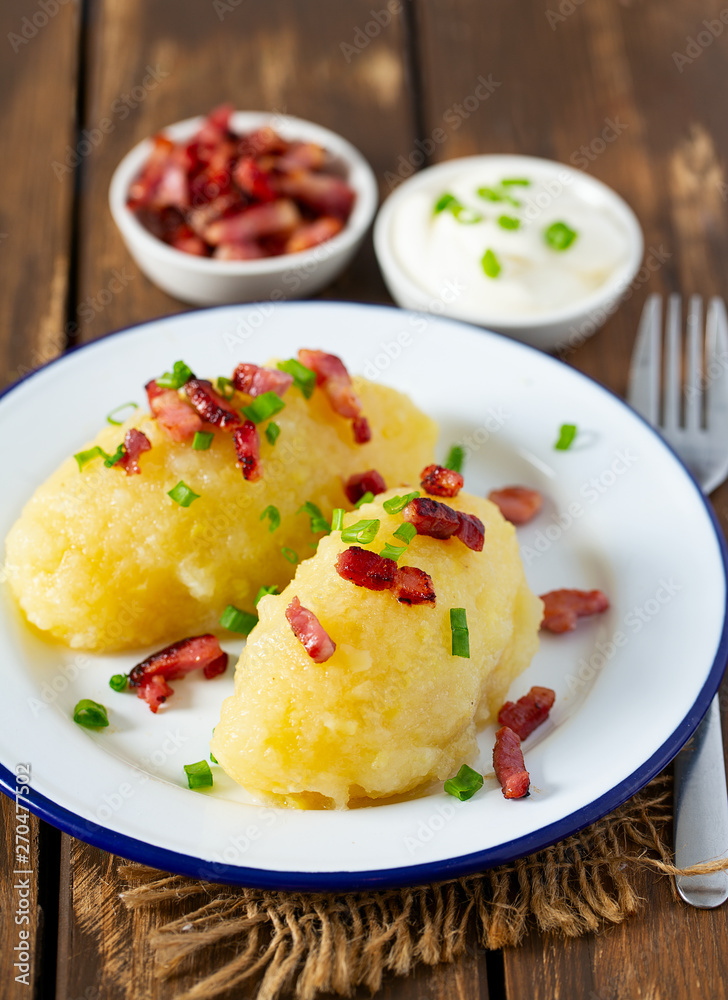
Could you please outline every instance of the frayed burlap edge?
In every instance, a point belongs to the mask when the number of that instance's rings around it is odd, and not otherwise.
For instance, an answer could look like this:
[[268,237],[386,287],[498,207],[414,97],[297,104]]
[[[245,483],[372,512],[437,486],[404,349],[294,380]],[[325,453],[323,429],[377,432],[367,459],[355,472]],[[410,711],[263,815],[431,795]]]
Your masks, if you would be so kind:
[[[257,985],[256,1000],[273,1000],[291,993],[301,1000],[312,1000],[324,992],[349,997],[360,984],[377,992],[385,974],[406,975],[419,963],[431,965],[451,961],[464,951],[468,934],[474,929],[481,944],[490,950],[519,944],[530,924],[542,931],[575,937],[621,921],[637,910],[640,901],[632,880],[637,865],[648,865],[666,874],[675,874],[665,836],[671,817],[671,777],[663,774],[613,814],[546,850],[487,872],[436,885],[383,891],[334,894],[283,893],[226,886],[169,875],[135,864],[125,864],[119,872],[131,887],[121,895],[128,908],[150,907],[173,899],[186,910],[183,916],[161,925],[151,936],[157,959],[156,976],[167,979],[183,969],[203,951],[218,947],[219,968],[179,995],[177,1000],[208,1000],[245,983],[252,989]],[[728,862],[714,862],[686,871],[694,875],[728,867]]]

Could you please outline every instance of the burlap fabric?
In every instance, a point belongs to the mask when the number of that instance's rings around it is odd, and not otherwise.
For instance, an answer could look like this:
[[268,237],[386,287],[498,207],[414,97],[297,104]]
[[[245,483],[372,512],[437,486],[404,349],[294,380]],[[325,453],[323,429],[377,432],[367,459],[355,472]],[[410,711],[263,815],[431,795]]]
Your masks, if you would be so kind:
[[[158,977],[167,978],[191,964],[207,948],[222,956],[217,968],[179,996],[177,1000],[208,1000],[243,983],[257,1000],[274,1000],[287,996],[310,1000],[325,992],[348,996],[361,984],[376,992],[386,974],[407,975],[418,963],[434,964],[451,961],[464,951],[469,934],[489,949],[518,945],[531,925],[542,931],[575,937],[621,921],[637,910],[640,901],[634,886],[636,866],[647,865],[666,874],[675,874],[669,844],[672,809],[671,778],[665,773],[610,816],[544,851],[487,872],[439,884],[403,889],[330,895],[273,892],[224,886],[166,874],[130,863],[121,870],[130,887],[121,895],[127,907],[153,907],[172,898],[179,901],[185,915],[159,925],[153,935]],[[695,874],[728,867],[728,862],[714,862],[689,870]]]

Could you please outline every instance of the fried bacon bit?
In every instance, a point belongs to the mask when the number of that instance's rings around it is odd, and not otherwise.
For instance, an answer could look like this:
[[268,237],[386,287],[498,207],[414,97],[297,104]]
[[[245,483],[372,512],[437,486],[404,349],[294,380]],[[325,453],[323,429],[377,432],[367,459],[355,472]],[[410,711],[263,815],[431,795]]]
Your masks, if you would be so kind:
[[298,597],[296,595],[286,609],[285,614],[295,636],[299,640],[310,657],[317,663],[322,663],[328,660],[333,654],[336,648],[336,644],[327,633],[314,613],[302,606]]
[[456,512],[460,523],[454,535],[461,540],[467,547],[474,551],[482,551],[484,544],[484,535],[485,529],[483,523],[477,516],[461,512]]
[[432,579],[424,570],[411,566],[397,567],[393,586],[394,595],[400,603],[409,605],[430,604],[434,605],[437,601]]
[[355,200],[355,192],[344,180],[333,175],[316,173],[302,170],[295,170],[274,179],[274,184],[279,193],[289,198],[293,198],[314,212],[324,216],[332,216],[346,220],[350,214]]
[[126,432],[124,440],[124,452],[122,456],[116,464],[119,467],[124,469],[127,475],[137,474],[141,473],[141,469],[138,463],[139,456],[145,452],[151,450],[152,446],[146,435],[142,432],[135,428],[131,428]]
[[256,481],[261,478],[262,472],[260,458],[260,440],[256,426],[251,420],[247,420],[240,426],[234,429],[234,441],[236,453],[238,458],[237,465],[242,469],[244,478],[249,481]]
[[577,622],[577,618],[607,611],[610,607],[609,600],[601,590],[584,591],[576,589],[560,589],[541,595],[541,599],[544,603],[544,616],[540,627],[555,633],[562,633],[575,630]]
[[340,576],[358,586],[377,591],[391,589],[394,583],[397,566],[394,560],[382,557],[371,551],[353,545],[339,554],[336,565],[336,570]]
[[555,693],[551,688],[533,686],[528,693],[515,702],[509,701],[505,702],[498,714],[498,721],[502,726],[506,726],[515,732],[521,740],[525,739],[546,720],[555,701]]
[[275,369],[265,368],[249,363],[240,363],[235,370],[232,380],[236,389],[253,397],[257,396],[269,391],[274,391],[278,396],[283,396],[293,382],[293,376],[286,372]]
[[201,234],[207,243],[212,245],[249,243],[269,237],[287,238],[301,223],[301,215],[294,202],[288,199],[278,199],[273,201],[253,206],[210,223]]
[[232,405],[217,392],[209,381],[195,378],[191,378],[184,386],[184,391],[190,402],[204,422],[211,424],[225,430],[232,430],[241,423],[241,418]]
[[270,182],[270,174],[261,168],[254,156],[240,158],[233,171],[233,179],[240,189],[250,198],[261,202],[269,202],[274,200],[277,196]]
[[457,512],[450,507],[440,502],[426,498],[415,498],[404,508],[403,515],[404,519],[415,526],[418,534],[440,539],[445,539],[456,533],[460,528],[460,520]]
[[203,425],[201,418],[189,404],[181,398],[176,390],[170,389],[164,389],[157,385],[156,380],[151,380],[145,386],[151,411],[153,415],[172,440],[178,442],[185,442],[191,440],[196,432],[201,430]]
[[313,222],[307,222],[300,225],[293,231],[284,244],[284,253],[300,252],[318,245],[338,234],[343,228],[344,224],[341,219],[329,216],[323,216]]
[[298,357],[301,363],[315,372],[317,384],[323,389],[333,410],[339,415],[352,420],[355,443],[365,443],[371,439],[371,432],[367,419],[361,415],[361,404],[354,391],[351,378],[344,364],[338,357],[319,350],[300,349]]
[[378,471],[373,468],[362,473],[352,475],[346,482],[344,488],[347,498],[351,504],[356,504],[368,491],[374,495],[378,495],[386,490],[386,485],[382,477]]
[[457,495],[463,487],[464,481],[463,476],[457,472],[436,464],[432,464],[423,469],[421,476],[421,486],[430,495],[453,497]]
[[195,669],[202,669],[205,677],[209,679],[227,670],[228,654],[223,652],[216,637],[210,634],[200,636],[190,637],[168,646],[152,655],[134,667],[129,674],[129,685],[138,689],[138,697],[147,701],[152,712],[156,713],[159,707],[174,691],[166,681],[181,677]]
[[503,726],[496,734],[496,740],[493,752],[493,763],[496,776],[501,786],[505,798],[519,798],[529,795],[530,777],[526,769],[520,740],[517,734],[507,726]]
[[542,495],[536,490],[520,486],[512,486],[492,491],[488,494],[488,499],[497,505],[505,519],[516,525],[522,525],[527,523],[535,517],[541,510],[543,502]]

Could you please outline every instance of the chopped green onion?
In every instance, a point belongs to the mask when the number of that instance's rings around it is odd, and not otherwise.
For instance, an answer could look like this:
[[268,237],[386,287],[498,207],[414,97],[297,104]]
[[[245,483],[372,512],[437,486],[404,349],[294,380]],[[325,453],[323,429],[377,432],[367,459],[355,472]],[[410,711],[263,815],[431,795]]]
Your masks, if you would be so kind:
[[554,446],[555,450],[568,450],[576,437],[577,431],[576,425],[572,424],[564,424],[560,426],[559,437]]
[[192,443],[193,450],[208,450],[210,447],[214,436],[214,432],[196,431]]
[[190,506],[200,495],[197,494],[181,480],[172,490],[170,490],[167,495],[180,506],[185,508]]
[[505,199],[504,195],[493,188],[485,186],[477,189],[478,196],[486,200],[494,202],[499,202]]
[[327,534],[331,531],[331,527],[329,523],[324,517],[320,509],[310,501],[306,501],[298,510],[296,514],[305,513],[310,517],[310,530],[315,533],[325,531]]
[[270,586],[261,586],[256,597],[254,602],[256,607],[261,599],[265,596],[277,594],[278,590],[278,585],[272,585]]
[[218,377],[216,383],[217,391],[227,400],[232,399],[236,390],[233,381],[225,377]]
[[73,718],[74,722],[87,728],[97,729],[106,728],[109,724],[107,710],[104,706],[90,699],[82,699],[76,705],[74,709]]
[[503,229],[510,230],[516,230],[520,228],[520,220],[515,217],[504,215],[498,216],[498,223]]
[[462,206],[458,209],[453,209],[453,214],[459,223],[468,225],[477,223],[483,220],[483,216],[475,211],[464,206]]
[[258,623],[258,616],[241,610],[232,605],[228,605],[219,620],[219,624],[228,630],[234,632],[247,636],[253,628]]
[[75,454],[74,457],[77,462],[80,471],[82,471],[86,465],[98,457],[108,458],[109,456],[104,450],[97,446],[96,446],[88,450],[80,452]]
[[371,502],[374,500],[374,494],[370,491],[366,491],[363,495],[355,504],[355,509],[359,509],[363,504]]
[[449,779],[444,782],[444,791],[464,802],[469,799],[483,786],[484,780],[482,774],[465,764],[464,764],[454,778]]
[[563,251],[572,245],[577,236],[577,232],[563,222],[555,222],[544,231],[544,238],[546,243],[553,249],[557,251]]
[[298,561],[297,553],[293,550],[287,547],[281,547],[281,553],[287,561],[294,565],[296,565]]
[[126,690],[128,683],[128,675],[124,674],[114,674],[109,681],[109,685],[114,691],[119,692]]
[[211,752],[209,756],[210,757],[210,761],[215,764],[219,764],[218,760],[215,757]]
[[531,182],[525,178],[506,178],[501,181],[501,186],[507,187],[512,186],[530,186]]
[[283,401],[274,391],[268,391],[254,398],[252,402],[247,406],[243,407],[241,412],[249,419],[255,423],[258,424],[279,412],[286,406]]
[[487,249],[484,254],[481,260],[481,264],[484,272],[489,278],[494,279],[498,277],[501,271],[501,265],[496,255],[492,249]]
[[363,544],[367,544],[372,542],[378,532],[381,523],[379,519],[368,519],[361,520],[350,526],[344,528],[341,533],[341,539],[345,542],[359,542]]
[[264,520],[267,516],[269,519],[269,533],[274,531],[280,526],[281,520],[280,510],[274,505],[268,505],[260,516],[259,520]]
[[343,526],[344,508],[335,508],[332,513],[331,530],[334,531],[340,531]]
[[408,545],[417,533],[416,527],[412,524],[408,522],[405,522],[400,525],[394,533],[394,537],[402,540]]
[[407,505],[410,501],[420,496],[419,491],[414,491],[405,495],[397,495],[383,502],[383,509],[390,514],[400,513]]
[[123,456],[125,450],[123,441],[117,448],[113,455],[108,455],[104,462],[104,467],[110,468],[114,466]]
[[188,784],[190,789],[208,788],[213,786],[213,776],[207,760],[203,760],[198,762],[184,765],[184,770],[187,776]]
[[460,204],[458,200],[450,193],[443,193],[436,202],[434,208],[434,214],[438,214],[443,211],[449,208],[452,203]]
[[303,364],[295,358],[292,358],[277,364],[277,368],[293,376],[294,383],[301,391],[306,399],[310,398],[313,393],[316,383],[316,373]]
[[167,372],[162,376],[156,379],[156,384],[162,388],[175,389],[179,389],[188,381],[194,377],[192,370],[181,360],[174,363],[172,372]]
[[279,425],[273,421],[270,421],[265,429],[265,435],[268,441],[272,445],[274,445],[281,432],[281,429]]
[[396,562],[402,554],[406,551],[407,547],[406,545],[402,546],[395,546],[388,542],[387,542],[379,554],[381,557],[390,559]]
[[116,419],[116,415],[120,412],[130,407],[134,410],[138,408],[138,404],[132,401],[118,406],[107,415],[107,419],[108,423],[117,426],[122,425],[127,418],[120,419]]
[[459,445],[453,445],[450,449],[446,460],[444,464],[444,468],[461,473],[465,457],[465,451],[463,447]]
[[452,655],[466,658],[470,658],[469,635],[469,630],[467,624],[466,612],[464,608],[450,608],[450,621],[452,637]]

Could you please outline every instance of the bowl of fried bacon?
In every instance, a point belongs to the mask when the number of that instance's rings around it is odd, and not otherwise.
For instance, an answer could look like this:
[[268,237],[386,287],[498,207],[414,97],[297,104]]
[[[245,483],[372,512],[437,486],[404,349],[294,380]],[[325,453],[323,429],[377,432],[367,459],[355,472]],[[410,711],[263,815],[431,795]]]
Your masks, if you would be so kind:
[[326,128],[301,119],[262,112],[236,111],[230,106],[220,106],[207,115],[175,123],[132,149],[119,164],[112,178],[109,198],[112,215],[133,258],[146,275],[163,290],[188,303],[209,305],[269,299],[300,298],[315,293],[334,280],[355,255],[375,214],[378,198],[376,180],[366,160],[348,141]]

